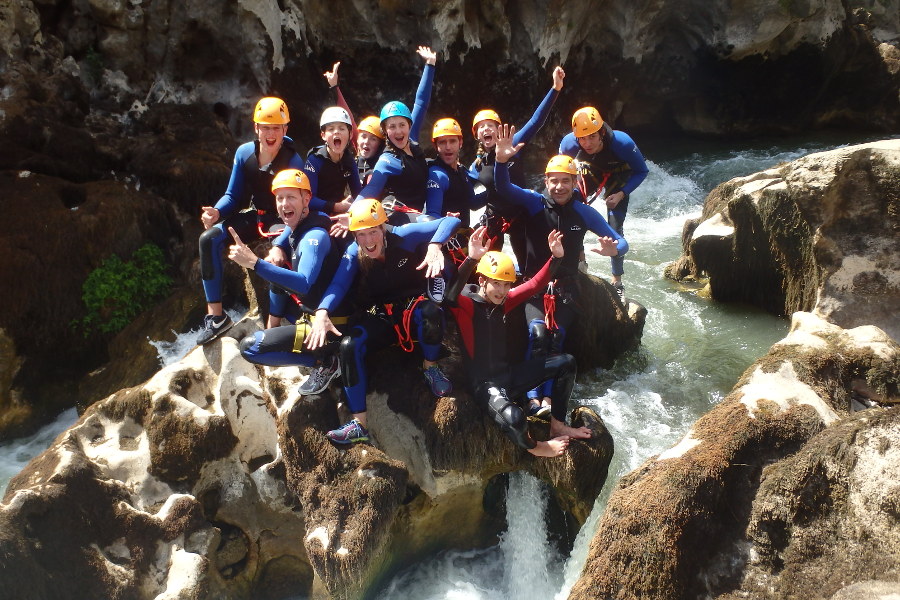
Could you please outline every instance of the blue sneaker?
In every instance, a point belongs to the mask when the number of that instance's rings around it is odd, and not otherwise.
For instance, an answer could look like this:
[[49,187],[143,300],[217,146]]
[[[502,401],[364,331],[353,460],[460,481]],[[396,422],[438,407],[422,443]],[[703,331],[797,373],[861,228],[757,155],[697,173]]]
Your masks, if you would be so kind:
[[327,432],[326,436],[330,441],[340,444],[349,444],[369,441],[369,434],[366,428],[364,428],[358,420],[354,419],[339,428]]
[[452,385],[448,378],[444,375],[437,365],[432,365],[423,371],[424,376],[433,394],[437,397],[444,397],[452,391]]

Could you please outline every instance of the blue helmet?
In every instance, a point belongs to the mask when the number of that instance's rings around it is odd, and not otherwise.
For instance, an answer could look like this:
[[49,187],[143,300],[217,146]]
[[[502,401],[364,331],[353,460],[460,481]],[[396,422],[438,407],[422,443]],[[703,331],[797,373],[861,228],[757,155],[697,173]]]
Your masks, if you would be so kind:
[[408,107],[403,103],[399,101],[391,101],[384,105],[380,114],[380,120],[382,123],[388,118],[396,116],[403,117],[412,122],[412,116]]

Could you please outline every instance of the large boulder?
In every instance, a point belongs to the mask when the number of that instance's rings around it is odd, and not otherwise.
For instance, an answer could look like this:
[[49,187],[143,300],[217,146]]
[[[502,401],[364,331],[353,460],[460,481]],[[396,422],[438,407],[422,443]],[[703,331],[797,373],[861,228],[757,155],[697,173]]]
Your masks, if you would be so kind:
[[737,178],[716,187],[707,198],[701,218],[686,222],[682,239],[684,255],[666,269],[667,276],[676,279],[707,279],[711,296],[716,300],[749,302],[779,315],[808,310],[845,328],[873,324],[900,340],[900,244],[900,140],[888,140],[812,154],[749,176]]
[[[0,508],[0,586],[14,598],[282,598],[295,593],[314,597],[355,598],[411,559],[446,548],[464,548],[494,543],[503,522],[490,509],[498,478],[513,470],[527,470],[547,485],[574,529],[584,522],[605,480],[613,443],[600,418],[588,408],[576,408],[571,419],[594,430],[593,440],[572,442],[564,458],[537,459],[512,444],[465,392],[434,401],[415,367],[418,359],[400,351],[380,353],[372,363],[373,387],[367,402],[372,443],[338,449],[323,436],[347,416],[331,392],[312,398],[298,398],[296,388],[303,377],[297,369],[258,367],[241,359],[237,340],[257,327],[255,314],[237,324],[228,335],[159,372],[143,385],[121,391],[90,406],[81,419],[11,481]],[[532,421],[533,434],[546,440],[548,424]]]
[[651,459],[618,482],[592,540],[587,563],[569,599],[628,598],[670,600],[699,598],[829,598],[849,583],[896,579],[896,566],[900,557],[900,522],[897,509],[900,462],[891,451],[900,438],[900,348],[887,334],[872,325],[844,330],[809,313],[795,313],[790,333],[744,373],[730,394],[694,424],[678,444]]

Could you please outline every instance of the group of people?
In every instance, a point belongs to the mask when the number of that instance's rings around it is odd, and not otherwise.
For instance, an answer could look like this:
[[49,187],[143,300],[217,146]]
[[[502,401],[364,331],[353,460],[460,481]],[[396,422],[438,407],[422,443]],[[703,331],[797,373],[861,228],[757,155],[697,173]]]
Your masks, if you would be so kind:
[[[624,302],[622,257],[629,249],[622,230],[630,195],[647,175],[645,160],[629,136],[608,126],[594,107],[581,108],[572,118],[572,129],[544,168],[545,193],[526,189],[521,152],[545,122],[564,84],[564,69],[554,68],[552,86],[530,119],[521,129],[503,123],[497,111],[485,108],[474,115],[472,133],[478,143],[477,157],[467,168],[459,161],[465,135],[455,117],[437,118],[431,132],[435,158],[428,158],[418,138],[430,100],[436,57],[429,47],[417,49],[425,64],[412,109],[398,99],[385,104],[378,116],[367,116],[357,124],[339,88],[338,63],[325,76],[336,95],[336,105],[324,109],[320,121],[321,143],[302,160],[287,132],[290,119],[287,104],[275,97],[261,98],[253,114],[255,140],[238,147],[227,191],[214,206],[201,208],[200,264],[208,311],[198,343],[205,344],[221,336],[232,324],[222,305],[223,253],[230,237],[229,258],[271,283],[266,328],[240,341],[243,358],[260,365],[310,367],[311,373],[298,390],[303,395],[319,394],[339,375],[352,420],[325,434],[335,444],[349,444],[369,441],[366,413],[367,356],[391,345],[421,352],[423,380],[436,397],[449,395],[454,387],[440,368],[448,312],[457,322],[468,378],[464,383],[513,443],[538,456],[560,456],[573,438],[590,438],[590,429],[565,424],[576,371],[574,358],[564,352],[565,336],[579,314],[577,276],[586,249],[612,258],[612,283]],[[527,416],[550,419],[550,440],[538,442],[528,433]],[[271,249],[261,258],[245,242],[271,236]],[[471,223],[470,210],[485,208],[479,223]],[[593,204],[596,199],[606,203],[607,219]],[[515,259],[501,250],[508,236]],[[584,245],[588,231],[598,236],[597,243]]]

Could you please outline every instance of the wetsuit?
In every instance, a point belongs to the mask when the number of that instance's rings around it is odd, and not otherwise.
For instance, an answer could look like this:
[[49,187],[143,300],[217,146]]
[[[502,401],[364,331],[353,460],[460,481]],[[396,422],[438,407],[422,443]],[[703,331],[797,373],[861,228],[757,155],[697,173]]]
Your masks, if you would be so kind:
[[428,167],[424,153],[417,142],[430,99],[435,66],[426,64],[417,91],[409,133],[409,145],[412,155],[407,154],[404,150],[394,147],[387,139],[385,148],[375,165],[368,182],[358,195],[357,199],[372,198],[381,199],[390,194],[407,206],[436,218],[441,216],[439,211],[430,206],[426,206],[426,185],[428,177]]
[[[349,332],[342,337],[340,345],[343,384],[349,409],[353,413],[366,412],[367,371],[364,364],[366,354],[398,343],[397,326],[405,334],[403,323],[404,311],[426,291],[425,271],[415,269],[423,260],[428,243],[444,243],[453,235],[460,221],[452,216],[437,220],[404,225],[387,231],[384,260],[360,259],[358,244],[354,241],[343,254],[334,279],[328,287],[318,307],[332,314],[354,286],[356,290],[354,301],[356,310],[349,326]],[[415,303],[410,316],[409,335],[415,334],[426,360],[435,362],[439,356],[444,326],[443,314],[439,305],[426,298]]]
[[[258,239],[263,233],[283,226],[275,208],[274,196],[271,191],[271,184],[275,174],[283,169],[303,167],[303,161],[297,154],[292,140],[285,135],[282,146],[273,161],[261,169],[258,160],[258,141],[244,143],[236,151],[230,180],[225,193],[214,206],[220,213],[220,221],[201,235],[199,241],[201,276],[207,303],[218,303],[222,301],[223,273],[222,253],[224,246],[231,238],[227,231],[232,226],[244,241]],[[254,211],[242,211],[251,206]]]
[[497,189],[512,202],[522,207],[527,215],[526,224],[528,247],[527,258],[524,273],[526,278],[534,277],[551,255],[546,239],[549,233],[555,229],[563,234],[564,257],[557,271],[553,292],[555,306],[554,317],[556,326],[548,337],[543,295],[533,299],[525,306],[532,346],[531,356],[539,356],[561,352],[566,333],[577,316],[579,296],[577,284],[578,264],[583,247],[584,238],[588,230],[601,237],[610,237],[617,241],[618,256],[624,255],[628,249],[628,244],[624,237],[610,227],[597,210],[581,201],[580,192],[575,191],[572,198],[564,205],[559,205],[536,191],[523,189],[511,183],[505,163],[497,163],[495,170]]
[[476,195],[475,185],[478,181],[477,176],[460,164],[454,169],[439,157],[429,162],[429,178],[427,183],[426,204],[430,207],[435,207],[439,214],[446,214],[451,213],[458,214],[461,221],[461,227],[468,229],[470,225],[470,211],[484,206],[487,196],[486,191]]
[[[487,206],[485,212],[485,219],[492,242],[491,248],[495,250],[503,249],[503,221],[509,225],[507,230],[514,253],[521,269],[525,259],[526,246],[524,225],[520,208],[512,204],[498,192],[494,183],[495,146],[476,158],[470,169],[487,190]],[[513,139],[513,145],[523,142],[528,143],[545,123],[559,92],[551,88],[539,105],[527,123],[515,132]],[[510,178],[517,185],[524,188],[527,184],[523,161],[509,161]]]
[[315,211],[302,220],[294,230],[288,229],[283,243],[278,241],[274,242],[291,256],[291,269],[275,266],[261,259],[255,264],[255,271],[259,276],[273,284],[273,289],[270,293],[270,315],[288,318],[296,324],[258,331],[244,339],[240,346],[242,355],[248,362],[273,366],[312,365],[320,353],[309,353],[304,350],[303,343],[309,332],[309,320],[297,321],[300,309],[289,294],[294,296],[303,303],[307,313],[318,304],[336,268],[341,256],[341,246],[333,243],[328,234],[331,221],[325,214]]
[[[592,204],[595,196],[605,187],[603,198],[620,191],[624,192],[625,196],[614,209],[607,210],[607,219],[610,226],[620,234],[624,233],[623,224],[627,213],[630,195],[643,181],[648,173],[646,162],[633,140],[625,132],[613,130],[608,124],[604,123],[601,132],[603,139],[602,150],[590,156],[580,147],[574,133],[567,134],[560,143],[559,152],[575,158],[578,162],[585,185],[583,192]],[[621,254],[611,258],[611,271],[613,275],[622,275],[624,271],[624,259]]]
[[522,448],[529,449],[537,445],[528,433],[526,417],[522,407],[518,404],[528,391],[543,382],[553,382],[549,393],[552,400],[551,414],[559,421],[564,422],[576,374],[575,360],[569,355],[543,356],[523,361],[508,343],[510,330],[526,326],[520,311],[515,310],[532,296],[545,288],[561,262],[558,258],[547,261],[532,279],[511,289],[505,301],[498,306],[480,296],[478,285],[465,284],[478,262],[468,257],[460,267],[456,280],[450,287],[444,302],[456,319],[462,340],[470,387],[474,392],[476,401],[486,406],[490,415],[512,441]]
[[353,154],[347,148],[343,153],[339,162],[335,162],[330,158],[327,147],[323,144],[310,151],[303,168],[309,179],[313,196],[310,202],[310,208],[330,214],[334,213],[334,205],[346,198],[345,189],[349,188],[351,197],[355,197],[360,191],[362,187],[358,178],[356,160]]

